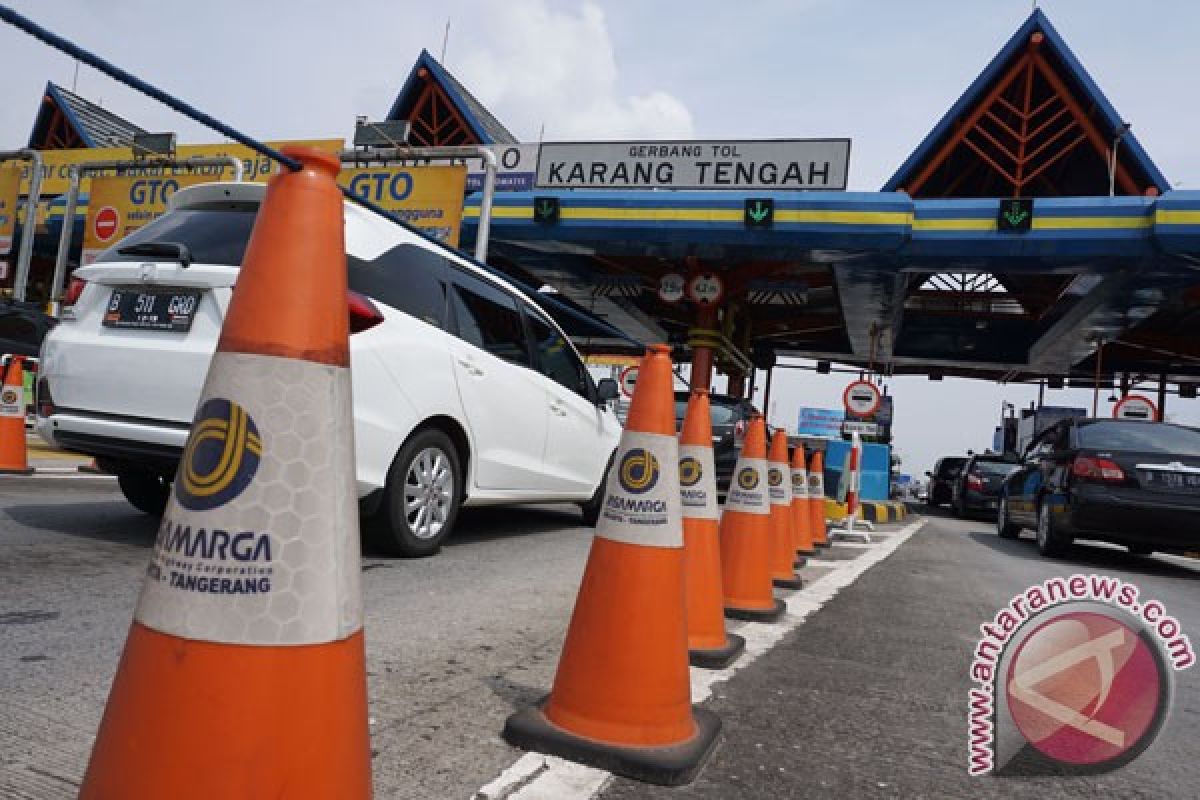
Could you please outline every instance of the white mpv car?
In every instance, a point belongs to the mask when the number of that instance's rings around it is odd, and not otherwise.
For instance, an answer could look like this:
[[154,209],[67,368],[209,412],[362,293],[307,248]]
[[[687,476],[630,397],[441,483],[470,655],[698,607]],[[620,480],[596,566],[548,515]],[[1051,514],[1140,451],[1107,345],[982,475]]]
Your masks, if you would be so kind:
[[[616,382],[604,380],[597,389],[576,350],[551,319],[519,291],[452,252],[349,202],[345,213],[358,495],[366,527],[391,551],[412,556],[433,554],[451,531],[460,505],[579,502],[590,525],[598,514],[606,468],[621,431],[608,403],[616,394]],[[217,183],[183,189],[172,197],[168,213],[137,231],[77,271],[67,294],[63,321],[46,338],[41,355],[37,427],[42,436],[58,447],[95,457],[101,467],[116,474],[125,497],[137,508],[152,515],[163,511],[265,185]]]

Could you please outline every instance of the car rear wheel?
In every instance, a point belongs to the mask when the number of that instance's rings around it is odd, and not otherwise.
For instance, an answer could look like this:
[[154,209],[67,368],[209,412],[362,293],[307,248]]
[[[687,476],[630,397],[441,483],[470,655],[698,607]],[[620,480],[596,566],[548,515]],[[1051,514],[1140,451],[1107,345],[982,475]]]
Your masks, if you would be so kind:
[[589,500],[580,504],[584,525],[588,527],[594,527],[598,520],[603,502],[607,483],[607,478],[615,457],[615,450],[608,460],[595,492]]
[[997,510],[996,527],[998,537],[1006,539],[1014,539],[1018,538],[1020,531],[1020,527],[1012,522],[1009,515],[1007,497],[1002,497],[999,502]]
[[1063,535],[1058,529],[1051,509],[1049,500],[1044,500],[1039,507],[1037,533],[1036,539],[1039,552],[1045,556],[1053,556],[1062,554],[1071,544],[1070,538]]
[[116,473],[118,485],[128,502],[141,512],[155,516],[160,516],[164,513],[171,489],[171,482],[161,475],[137,468],[122,467]]
[[453,529],[462,497],[461,470],[457,449],[448,435],[438,429],[427,429],[414,434],[400,450],[390,470],[378,519],[374,520],[375,542],[390,553],[408,557],[422,557],[436,554]]

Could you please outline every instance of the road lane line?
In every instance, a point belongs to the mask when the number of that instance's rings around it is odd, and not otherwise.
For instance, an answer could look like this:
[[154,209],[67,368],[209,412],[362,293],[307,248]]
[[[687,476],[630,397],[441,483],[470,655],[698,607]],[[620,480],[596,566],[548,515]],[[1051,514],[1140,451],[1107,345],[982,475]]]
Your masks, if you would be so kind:
[[[745,653],[730,666],[721,670],[690,668],[692,701],[700,704],[712,695],[714,685],[729,680],[737,671],[754,662],[761,655],[771,650],[782,638],[804,622],[806,618],[829,602],[840,590],[851,584],[870,568],[888,557],[923,526],[926,520],[922,517],[872,544],[857,545],[864,552],[852,560],[820,562],[820,566],[831,570],[803,588],[789,593],[785,600],[787,611],[779,621],[767,624],[747,622],[731,624],[728,629],[746,638]],[[472,800],[587,800],[600,792],[613,776],[608,772],[539,753],[526,752],[497,778],[472,794]],[[837,546],[847,546],[842,541]]]

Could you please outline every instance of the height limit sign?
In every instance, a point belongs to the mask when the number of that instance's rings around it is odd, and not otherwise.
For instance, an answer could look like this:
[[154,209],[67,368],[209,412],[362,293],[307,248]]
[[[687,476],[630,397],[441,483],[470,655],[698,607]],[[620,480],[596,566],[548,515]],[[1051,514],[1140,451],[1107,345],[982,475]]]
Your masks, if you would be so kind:
[[774,198],[746,198],[744,202],[744,223],[746,227],[753,229],[767,229],[772,227],[774,219]]

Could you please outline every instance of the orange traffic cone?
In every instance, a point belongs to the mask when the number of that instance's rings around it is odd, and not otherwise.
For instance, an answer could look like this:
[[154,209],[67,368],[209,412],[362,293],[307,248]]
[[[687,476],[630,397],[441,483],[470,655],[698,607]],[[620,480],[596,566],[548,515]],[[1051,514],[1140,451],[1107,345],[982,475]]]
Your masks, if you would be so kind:
[[754,416],[750,422],[732,478],[720,524],[722,579],[726,617],[769,622],[779,618],[784,613],[785,605],[773,596],[771,571],[772,543],[770,519],[771,508],[767,490],[767,461],[765,424],[762,416]]
[[24,387],[24,360],[22,356],[12,356],[5,372],[0,392],[0,474],[32,474],[33,470],[28,466],[25,426]]
[[799,555],[797,566],[803,566],[804,558],[816,554],[815,547],[813,542],[811,512],[808,494],[808,478],[805,460],[805,452],[802,445],[798,445],[794,450],[792,462],[792,481],[793,495],[792,512],[796,551]]
[[370,797],[371,781],[348,342],[342,197],[335,181],[339,161],[308,147],[284,150],[304,166],[272,178],[258,215],[148,568],[146,578],[81,789],[80,798],[136,800],[153,798]]
[[771,438],[768,462],[768,492],[770,503],[770,517],[772,560],[771,576],[775,587],[798,589],[802,587],[802,580],[794,573],[795,547],[791,516],[791,484],[787,434],[783,429],[776,429]]
[[689,659],[693,666],[721,669],[732,663],[744,649],[745,639],[726,632],[722,597],[717,497],[709,396],[707,390],[693,388],[683,423],[680,448],[680,476],[685,554],[685,582]]
[[690,705],[682,521],[671,362],[667,345],[652,345],[643,359],[621,442],[607,480],[606,494],[552,689],[542,707],[520,711],[508,718],[503,734],[510,744],[574,760],[647,782],[675,785],[691,780],[711,752],[721,725],[715,714]]
[[808,472],[810,523],[813,542],[817,548],[826,548],[831,545],[827,533],[825,505],[823,453],[818,450],[813,453]]

